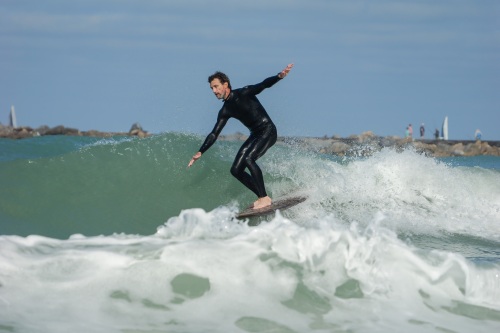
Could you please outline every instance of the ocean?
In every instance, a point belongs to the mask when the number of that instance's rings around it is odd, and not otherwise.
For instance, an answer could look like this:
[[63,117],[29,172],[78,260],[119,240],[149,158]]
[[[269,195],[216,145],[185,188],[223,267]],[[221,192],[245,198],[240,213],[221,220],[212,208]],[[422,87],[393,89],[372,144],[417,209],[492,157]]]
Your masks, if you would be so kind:
[[278,143],[260,161],[269,194],[275,198],[291,195],[306,195],[309,199],[295,207],[268,217],[237,220],[234,215],[256,199],[228,172],[241,142],[219,140],[190,170],[185,167],[205,138],[193,134],[166,133],[141,139],[127,137],[103,138],[56,136],[18,140],[0,139],[0,332],[104,332],[108,333],[275,332],[494,332],[500,330],[500,156],[430,158],[411,149],[400,151],[385,149],[370,156],[337,157],[306,150],[292,140]]

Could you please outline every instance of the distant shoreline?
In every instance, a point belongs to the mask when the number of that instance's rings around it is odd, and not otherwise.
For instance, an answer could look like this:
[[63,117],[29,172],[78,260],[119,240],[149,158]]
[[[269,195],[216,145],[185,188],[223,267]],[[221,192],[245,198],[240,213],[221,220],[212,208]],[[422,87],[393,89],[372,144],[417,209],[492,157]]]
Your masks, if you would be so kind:
[[309,146],[321,153],[343,156],[368,156],[384,148],[390,148],[398,150],[402,150],[410,147],[421,153],[435,157],[470,156],[488,155],[493,156],[500,156],[500,141],[444,140],[439,140],[391,137],[375,137],[368,139],[363,139],[361,135],[354,138],[347,138],[315,139],[303,138],[302,143],[305,147]]
[[[402,138],[395,136],[380,137],[369,131],[358,135],[352,135],[348,138],[334,137],[279,137],[278,141],[285,144],[293,144],[302,148],[326,154],[341,156],[367,156],[386,147],[401,150],[411,147],[417,151],[435,157],[462,156],[477,156],[481,155],[500,156],[500,141],[449,140],[410,138]],[[0,138],[19,139],[55,135],[98,137],[107,138],[117,136],[133,136],[143,138],[153,135],[146,131],[138,124],[134,124],[128,132],[105,132],[93,130],[86,131],[60,126],[52,127],[44,126],[34,129],[30,127],[22,127],[14,128],[0,124]],[[240,133],[229,135],[221,135],[219,139],[229,141],[245,140],[247,136]]]
[[73,128],[66,127],[61,125],[54,127],[42,126],[35,129],[31,127],[26,126],[13,128],[9,126],[0,125],[0,138],[19,139],[55,135],[78,136],[99,137],[106,138],[116,136],[135,136],[143,138],[152,135],[148,132],[143,130],[141,126],[135,123],[128,132],[104,132],[95,130],[83,131]]
[[[320,153],[341,156],[368,156],[384,148],[390,148],[398,150],[402,150],[410,147],[421,153],[435,157],[466,156],[477,156],[481,155],[500,156],[500,141],[449,140],[433,139],[407,138],[402,138],[395,136],[388,136],[384,137],[376,135],[370,131],[357,135],[352,135],[348,138],[334,137],[330,138],[326,137],[279,137],[278,141],[286,144],[289,143],[310,150]],[[239,133],[220,137],[221,140],[245,140],[247,136]]]

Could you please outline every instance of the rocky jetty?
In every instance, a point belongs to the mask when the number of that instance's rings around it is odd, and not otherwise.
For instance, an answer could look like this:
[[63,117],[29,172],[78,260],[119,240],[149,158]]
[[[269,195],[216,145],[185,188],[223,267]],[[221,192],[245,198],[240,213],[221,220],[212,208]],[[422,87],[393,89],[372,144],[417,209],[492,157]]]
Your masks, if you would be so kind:
[[500,141],[491,141],[445,140],[432,140],[408,138],[402,138],[394,136],[384,137],[377,136],[371,132],[365,132],[360,135],[354,135],[347,138],[341,138],[337,137],[329,138],[285,138],[281,141],[288,142],[292,142],[307,149],[311,149],[321,153],[342,156],[368,156],[387,147],[401,151],[401,150],[411,148],[418,152],[435,157],[464,156],[472,156],[485,155],[500,156]]
[[151,135],[146,131],[137,123],[135,123],[128,132],[104,132],[93,130],[85,131],[81,131],[77,129],[63,126],[62,125],[54,127],[42,126],[35,129],[27,126],[17,127],[5,126],[0,124],[0,138],[19,139],[50,135],[59,135],[80,136],[99,137],[128,136],[135,136],[143,138]]
[[[500,141],[489,141],[445,140],[430,140],[422,139],[402,138],[395,136],[380,137],[370,131],[357,135],[353,135],[347,138],[335,137],[330,138],[326,137],[321,138],[305,137],[281,137],[277,140],[285,144],[289,144],[320,153],[341,156],[368,156],[387,147],[401,151],[409,148],[429,156],[438,157],[461,156],[472,156],[485,155],[500,156]],[[240,133],[222,137],[221,140],[244,140],[248,137]]]

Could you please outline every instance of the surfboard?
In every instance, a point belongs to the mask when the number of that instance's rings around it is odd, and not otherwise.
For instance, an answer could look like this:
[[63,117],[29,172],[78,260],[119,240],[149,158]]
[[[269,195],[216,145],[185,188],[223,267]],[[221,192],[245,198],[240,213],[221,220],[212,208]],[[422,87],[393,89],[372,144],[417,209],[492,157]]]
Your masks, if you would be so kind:
[[238,218],[243,218],[261,216],[268,215],[276,212],[276,210],[284,210],[294,206],[306,200],[308,198],[304,196],[298,196],[294,197],[290,197],[275,200],[270,206],[258,209],[254,209],[250,208],[244,210],[240,212],[235,216]]

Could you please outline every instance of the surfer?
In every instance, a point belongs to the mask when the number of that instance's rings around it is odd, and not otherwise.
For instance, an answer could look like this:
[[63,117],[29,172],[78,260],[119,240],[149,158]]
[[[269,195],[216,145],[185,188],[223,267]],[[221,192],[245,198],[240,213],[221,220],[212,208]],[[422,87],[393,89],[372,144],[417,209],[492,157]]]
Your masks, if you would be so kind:
[[[271,87],[286,76],[294,65],[290,64],[279,73],[266,79],[260,83],[233,90],[228,76],[221,72],[216,72],[208,78],[210,87],[217,98],[223,101],[223,105],[218,114],[216,123],[212,131],[206,138],[198,152],[193,156],[188,165],[190,167],[214,144],[229,118],[236,118],[250,130],[250,135],[239,150],[231,168],[231,174],[259,197],[251,207],[255,209],[263,208],[271,205],[272,201],[265,189],[262,172],[256,161],[265,154],[268,149],[275,144],[277,137],[277,131],[275,126],[268,114],[256,96],[265,89]],[[244,170],[249,169],[249,173]]]

